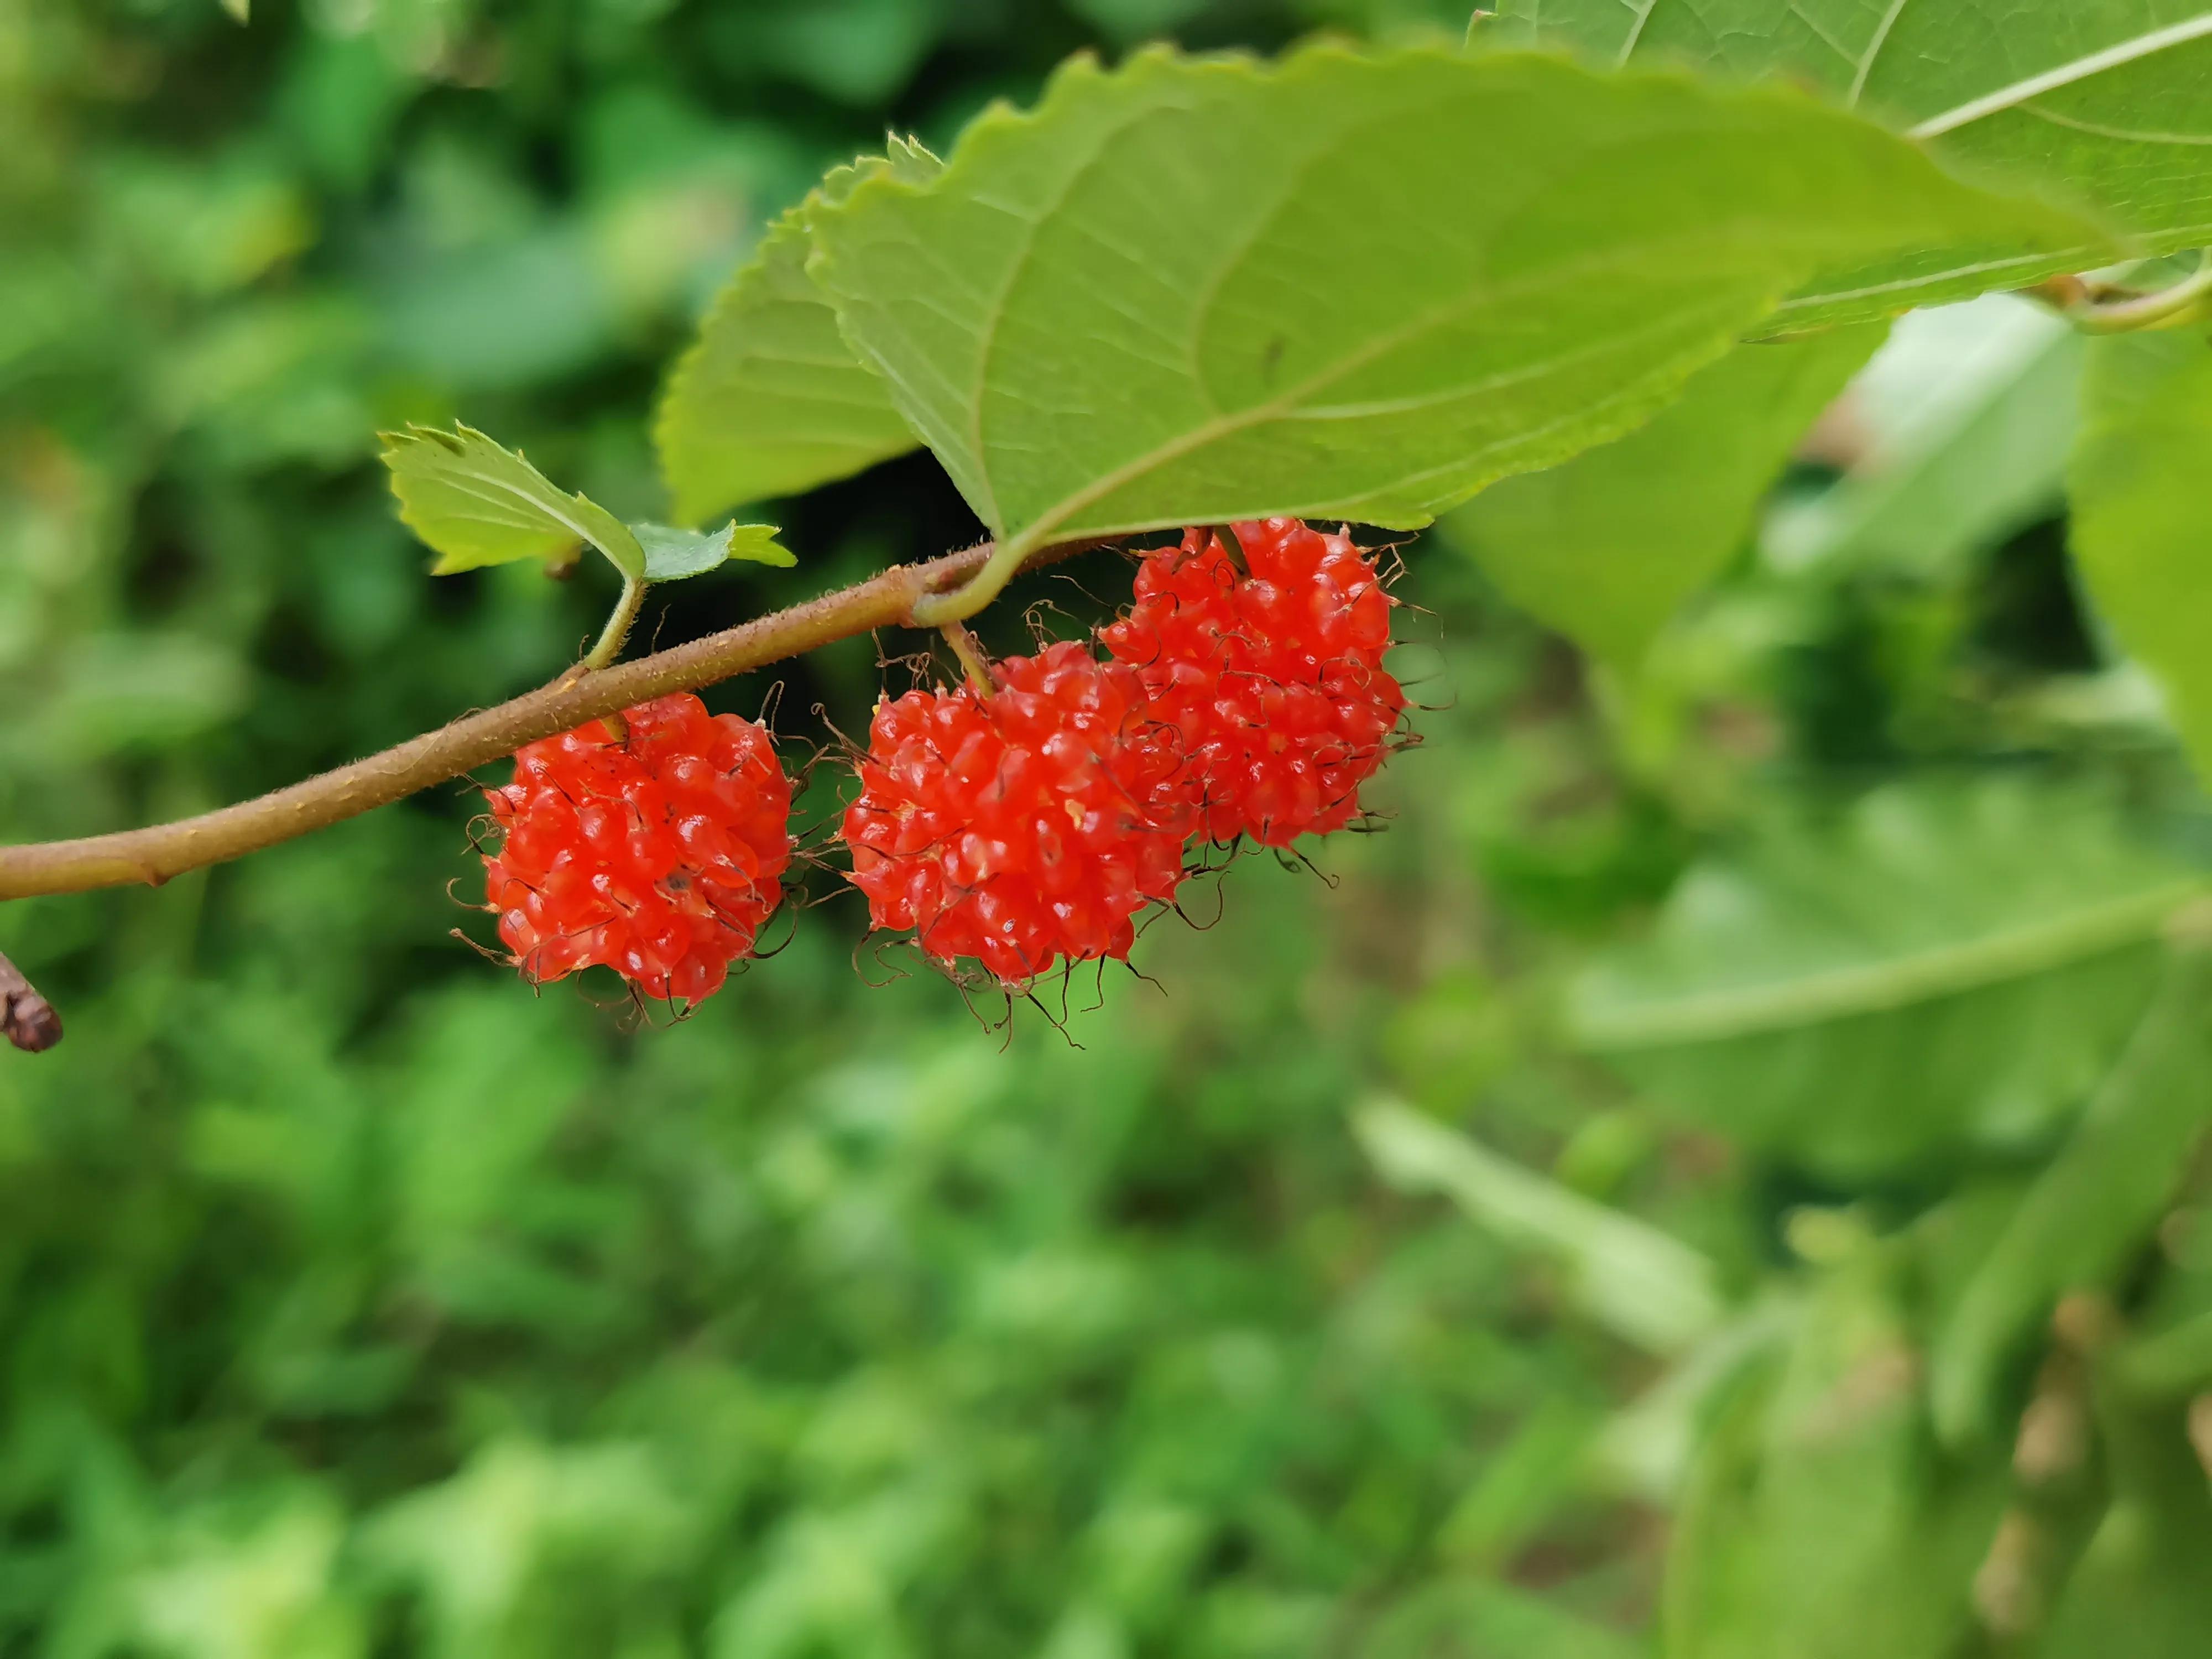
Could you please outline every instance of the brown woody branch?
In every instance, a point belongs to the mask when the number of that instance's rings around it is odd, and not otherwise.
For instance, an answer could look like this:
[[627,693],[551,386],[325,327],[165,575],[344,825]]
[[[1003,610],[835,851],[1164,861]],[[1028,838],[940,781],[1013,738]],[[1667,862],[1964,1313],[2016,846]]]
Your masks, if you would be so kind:
[[[338,823],[510,755],[522,745],[651,698],[717,682],[880,627],[906,625],[916,601],[969,580],[988,562],[994,545],[986,544],[920,565],[894,568],[869,580],[666,651],[598,671],[574,670],[551,685],[464,718],[378,754],[249,801],[167,824],[68,841],[0,848],[0,900],[137,884],[158,884],[185,872],[236,858]],[[1097,544],[1091,540],[1042,549],[1024,563],[1033,568]],[[12,981],[35,999],[18,974]]]
[[63,1030],[59,1017],[52,1007],[6,956],[0,956],[0,1030],[16,1048],[35,1053],[51,1048],[61,1040]]

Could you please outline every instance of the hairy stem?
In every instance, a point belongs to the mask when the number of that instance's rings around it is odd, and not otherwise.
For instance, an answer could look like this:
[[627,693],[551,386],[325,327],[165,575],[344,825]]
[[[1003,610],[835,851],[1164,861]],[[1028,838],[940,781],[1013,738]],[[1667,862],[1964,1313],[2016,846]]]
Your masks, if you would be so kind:
[[645,580],[624,574],[622,592],[597,641],[582,660],[582,665],[588,670],[601,670],[611,665],[619,656],[641,608],[649,585]]
[[63,1036],[62,1022],[53,1008],[7,957],[0,954],[0,1030],[15,1048],[28,1052],[41,1052],[58,1044]]
[[965,620],[988,605],[1018,571],[1031,562],[1015,546],[997,548],[963,583],[950,589],[933,592],[916,602],[913,611],[913,623],[924,627],[939,627]]
[[[915,626],[914,611],[924,599],[967,580],[991,563],[994,547],[989,543],[921,565],[893,568],[862,583],[668,650],[603,669],[572,671],[550,686],[462,719],[367,758],[254,799],[168,824],[67,841],[0,848],[0,900],[137,884],[159,884],[185,872],[242,856],[324,828],[507,757],[522,745],[654,697],[708,684],[882,626]],[[1098,544],[1097,538],[1041,549],[1020,562],[1024,568],[1048,563]]]

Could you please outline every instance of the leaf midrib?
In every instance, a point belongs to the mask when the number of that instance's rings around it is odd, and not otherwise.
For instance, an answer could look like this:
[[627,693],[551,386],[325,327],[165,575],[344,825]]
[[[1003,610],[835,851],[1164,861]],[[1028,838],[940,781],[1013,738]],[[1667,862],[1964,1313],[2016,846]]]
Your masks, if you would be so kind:
[[2029,270],[2039,266],[2055,270],[2067,269],[2091,259],[2106,259],[2115,252],[2112,248],[2081,245],[2070,248],[1977,262],[1849,289],[1813,291],[1791,296],[1778,304],[1773,316],[1778,319],[1794,311],[1887,294],[1903,295],[1962,276],[1978,276],[2014,267]]
[[463,514],[477,522],[501,527],[526,530],[542,529],[542,518],[550,518],[580,539],[593,539],[583,526],[551,502],[541,498],[538,493],[483,473],[459,474],[447,480],[447,486],[465,499],[492,510],[504,509],[510,501],[536,510],[536,520],[527,514],[508,519]]
[[1856,108],[1874,66],[1909,0],[1892,0],[1890,4],[1872,37],[1867,48],[1855,66],[1854,76],[1845,102],[1848,107]]
[[[2141,33],[2010,83],[1925,118],[1907,130],[1906,136],[1922,140],[1938,137],[2018,106],[2041,94],[2067,86],[2212,34],[2212,11],[2204,11],[2195,17]],[[1863,55],[1854,65],[1854,77],[1843,102],[1846,107],[1857,107],[1876,59],[1910,0],[1892,0]],[[1625,67],[1635,53],[1658,0],[1625,0],[1634,17],[1615,64]]]
[[1960,945],[1937,947],[1899,958],[1826,970],[1772,984],[1732,988],[1609,1012],[1578,1011],[1571,1022],[1579,1047],[1595,1050],[1686,1045],[1815,1024],[1860,1014],[1887,1012],[2057,969],[2149,939],[2177,908],[2204,890],[2193,876],[2086,908],[2063,918],[2011,928]]
[[[1221,415],[1134,458],[1060,501],[1011,539],[1025,548],[1041,545],[1079,514],[1158,468],[1241,431],[1300,415],[1304,400],[1382,356],[1452,320],[1474,305],[1510,297],[1521,288],[1536,292],[1557,281],[1562,271],[1553,270],[1546,281],[1503,285],[1431,310],[1408,325],[1374,340],[1265,403]],[[1463,397],[1558,369],[1581,354],[1570,353],[1538,366],[1525,367],[1455,391],[1454,397]],[[1609,348],[1635,338],[1643,330],[1607,336],[1601,347]],[[1680,320],[1670,318],[1651,325],[1651,331],[1663,332]],[[1610,257],[1588,263],[1594,270],[1619,261]],[[1379,492],[1363,492],[1362,500]]]
[[1907,130],[1907,137],[1922,140],[1939,137],[2018,106],[2044,93],[2069,85],[2193,40],[2212,35],[2212,10],[2191,19],[2138,35],[2002,87],[1922,121]]

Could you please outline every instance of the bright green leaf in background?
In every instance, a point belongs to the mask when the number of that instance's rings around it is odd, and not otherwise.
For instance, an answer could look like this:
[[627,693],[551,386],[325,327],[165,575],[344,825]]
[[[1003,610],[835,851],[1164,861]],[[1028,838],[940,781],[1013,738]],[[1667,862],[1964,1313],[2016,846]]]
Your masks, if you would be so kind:
[[2039,1177],[1972,1280],[1941,1335],[1931,1360],[1930,1391],[1937,1427],[1954,1441],[1989,1431],[1997,1401],[1992,1397],[1999,1370],[2064,1291],[2108,1288],[2162,1219],[2189,1168],[2191,1155],[2212,1115],[2212,955],[2200,949],[2179,955],[2164,988],[2068,1141]]
[[1614,1414],[1591,1446],[1591,1462],[1610,1480],[1647,1501],[1671,1505],[1680,1500],[1696,1464],[1698,1451],[1718,1407],[1746,1376],[1759,1370],[1796,1332],[1802,1315],[1796,1297],[1770,1296],[1747,1308],[1682,1357],[1629,1405]]
[[939,179],[922,189],[881,174],[861,181],[842,206],[815,205],[813,274],[836,301],[847,338],[889,379],[897,404],[1007,550],[1060,538],[1281,511],[1413,527],[1498,477],[1554,463],[1648,418],[1686,379],[1819,266],[1936,245],[1998,243],[2043,257],[2096,239],[2070,216],[1970,190],[1880,131],[1781,90],[1710,90],[1673,77],[1610,80],[1550,59],[1415,51],[1368,55],[1324,46],[1269,65],[1146,52],[1110,74],[1081,59],[1057,75],[1035,113],[990,112],[970,127]]
[[769,3],[724,8],[726,40],[750,64],[770,66],[841,102],[865,106],[895,94],[928,58],[940,33],[962,9],[929,0],[808,0],[801,4]]
[[[1978,0],[1916,4],[1893,0],[1498,0],[1496,18],[1479,19],[1469,38],[1479,43],[1559,46],[1607,64],[1682,62],[1711,73],[1781,76],[1819,88],[1836,100],[1934,144],[1944,160],[2099,208],[2152,252],[2172,252],[2212,240],[2212,16],[2197,0],[2035,0],[1999,6]],[[1895,310],[1999,286],[1968,261],[1904,262],[1822,283],[1785,306],[1784,315],[1813,319],[1832,314],[1853,289],[1881,289]],[[2026,257],[2008,262],[2014,285],[2065,267]]]
[[1712,1428],[1673,1532],[1662,1620],[1668,1659],[1950,1659],[1973,1626],[1969,1584],[1998,1516],[2006,1486],[2001,1458],[1965,1469],[1943,1468],[1929,1436],[1899,1250],[1868,1239],[1824,1273],[1793,1323],[1790,1343],[1765,1376],[1739,1387]]
[[1650,939],[1605,957],[1579,984],[1571,1011],[1576,1036],[1680,1115],[1835,1176],[1869,1176],[1965,1145],[2032,1146],[2089,1094],[2142,1012],[2160,968],[2160,930],[2199,885],[2186,870],[2124,835],[2099,800],[1999,779],[1969,789],[1894,785],[1868,796],[1833,827],[1772,825],[1738,857],[1701,864],[1680,883]]
[[1457,1659],[1457,1656],[1511,1656],[1511,1659],[1638,1659],[1644,1648],[1607,1627],[1568,1615],[1534,1595],[1501,1583],[1472,1579],[1442,1584],[1401,1602],[1374,1628],[1358,1650],[1359,1659]]
[[584,542],[597,547],[628,580],[646,578],[646,557],[634,533],[604,509],[580,495],[570,495],[552,484],[519,453],[504,448],[481,432],[458,423],[452,433],[416,426],[383,434],[383,454],[403,520],[440,556],[433,573],[443,574],[529,558],[558,567],[571,562]]
[[245,1659],[282,1654],[291,1659],[358,1659],[369,1645],[359,1613],[333,1581],[346,1540],[345,1513],[327,1492],[302,1481],[243,1513],[212,1504],[174,1529],[153,1562],[135,1575],[119,1601],[154,1652]]
[[1763,546],[1771,562],[1790,571],[1874,567],[1926,580],[1955,578],[1960,562],[2059,508],[2075,431],[2085,340],[2052,312],[2012,296],[1990,295],[1966,304],[1917,312],[1899,320],[1887,344],[1851,386],[1838,424],[1851,453],[1835,487],[1778,507],[1764,527]]
[[2070,472],[2072,545],[2080,574],[2096,610],[2157,683],[2202,775],[2212,775],[2212,351],[2199,335],[2127,334],[2094,342],[2085,391],[2083,433]]
[[1395,1101],[1381,1100],[1361,1108],[1355,1119],[1356,1133],[1385,1178],[1405,1189],[1434,1191],[1453,1199],[1475,1222],[1508,1242],[1561,1263],[1567,1268],[1576,1300],[1607,1329],[1654,1352],[1673,1354],[1711,1334],[1720,1322],[1723,1308],[1712,1264],[1694,1250],[1644,1223],[1519,1168],[1466,1137]]
[[647,523],[630,526],[643,551],[647,580],[659,583],[702,574],[732,558],[781,568],[793,567],[796,557],[777,542],[777,527],[766,525],[738,525],[732,521],[712,533]]
[[2203,1452],[2192,1447],[2197,1419],[2170,1407],[2146,1408],[2113,1391],[2100,1400],[2099,1416],[2111,1497],[2068,1581],[2036,1652],[2039,1659],[2100,1659],[2123,1654],[2129,1659],[2198,1659],[2212,1625],[2212,1576],[2203,1569],[2212,1551],[2212,1487],[2204,1478]]
[[[715,300],[694,343],[677,363],[656,418],[655,441],[678,517],[689,521],[739,503],[803,491],[912,449],[918,441],[893,405],[886,383],[857,360],[839,333],[836,313],[808,275],[807,204],[783,214]],[[866,173],[879,169],[910,184],[927,183],[941,164],[918,143],[894,139],[887,159],[836,170],[810,201],[839,201]]]
[[1546,471],[1501,480],[1446,518],[1444,533],[1468,550],[1507,597],[1603,659],[1630,668],[1680,603],[1718,574],[1743,545],[1757,504],[1805,429],[1881,343],[1880,327],[1836,330],[1797,343],[1741,347],[1691,379],[1681,398],[1632,434]]

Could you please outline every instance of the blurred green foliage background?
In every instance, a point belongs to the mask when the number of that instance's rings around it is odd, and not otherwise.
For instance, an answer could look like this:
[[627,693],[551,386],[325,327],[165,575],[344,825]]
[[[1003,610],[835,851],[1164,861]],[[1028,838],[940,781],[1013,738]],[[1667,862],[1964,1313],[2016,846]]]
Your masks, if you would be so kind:
[[[787,945],[678,1028],[641,1027],[607,986],[529,993],[467,949],[470,795],[451,788],[167,888],[9,904],[0,938],[70,1022],[58,1051],[0,1059],[0,1655],[252,1659],[866,1656],[1872,1655],[2081,1651],[2140,1619],[2143,1654],[2203,1652],[2210,1515],[2180,1414],[2211,1365],[2212,1258],[2171,1182],[2202,1113],[2196,985],[2142,928],[2086,963],[1854,1025],[1601,1066],[1571,1036],[1570,1006],[1826,960],[1879,936],[1908,956],[1935,924],[1984,930],[2188,888],[2205,825],[2169,736],[2072,594],[2059,516],[2070,339],[2003,300],[1910,323],[1808,447],[1730,580],[1669,631],[1634,684],[1583,666],[1501,600],[1443,537],[1408,549],[1400,670],[1430,707],[1380,789],[1389,831],[1314,848],[1315,870],[1244,860],[1126,975],[1012,1019],[855,942],[864,917],[823,873]],[[307,1],[234,24],[210,0],[0,1],[0,837],[40,839],[170,817],[264,790],[542,682],[590,635],[608,592],[514,568],[431,583],[373,461],[378,426],[465,417],[628,518],[663,513],[646,426],[662,367],[764,219],[892,125],[942,147],[989,97],[1025,97],[1066,52],[1152,37],[1271,48],[1309,28],[1455,35],[1463,9],[1383,0]],[[647,625],[666,644],[975,533],[926,456],[781,507],[799,571],[732,568],[683,587]],[[887,670],[860,640],[776,675],[793,753],[860,727]],[[2094,1282],[2075,1320],[2136,1329],[2141,1399],[2098,1392],[2087,1339],[2044,1349],[2051,1301]],[[2109,1157],[2073,1127],[2126,1046],[2160,1108]],[[1088,620],[1121,571],[1103,555],[1023,591]],[[2092,1434],[2100,1451],[2023,1474],[2022,1413]],[[1953,1419],[1923,1397],[1928,1351],[1949,1352]],[[2103,1251],[2089,1264],[2033,1243],[2087,1226]],[[767,680],[719,687],[714,705],[757,711]],[[1982,1336],[1946,1322],[1973,1283]]]

